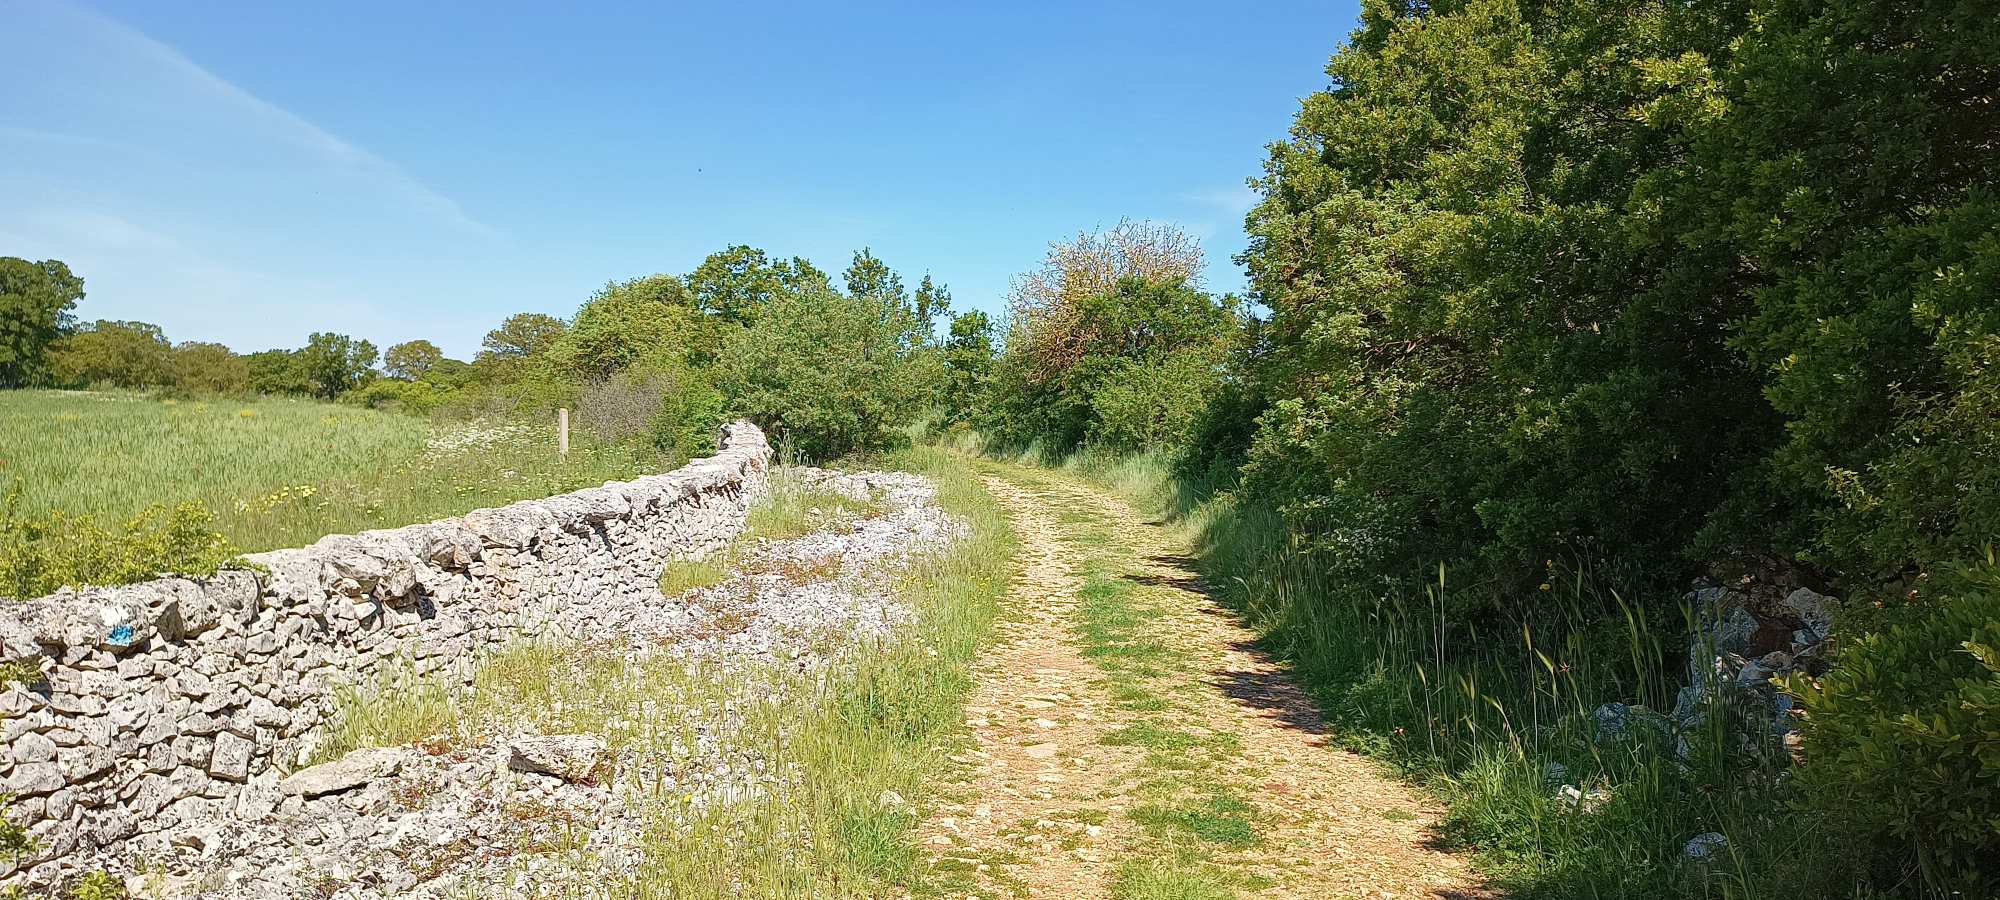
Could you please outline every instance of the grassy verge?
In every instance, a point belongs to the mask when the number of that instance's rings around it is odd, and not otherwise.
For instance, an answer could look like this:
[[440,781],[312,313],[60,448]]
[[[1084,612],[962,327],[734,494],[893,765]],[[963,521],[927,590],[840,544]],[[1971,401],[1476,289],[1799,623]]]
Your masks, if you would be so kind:
[[[1268,650],[1291,665],[1348,746],[1386,760],[1445,800],[1450,808],[1444,840],[1471,849],[1498,884],[1516,897],[1777,897],[1813,881],[1810,869],[1825,857],[1793,809],[1783,762],[1760,750],[1744,751],[1718,717],[1678,754],[1670,736],[1637,732],[1617,741],[1600,739],[1592,714],[1599,704],[1616,700],[1665,708],[1684,673],[1656,635],[1682,633],[1678,607],[1646,608],[1630,598],[1616,598],[1586,566],[1553,561],[1532,622],[1511,634],[1481,634],[1452,622],[1449,575],[1422,594],[1364,590],[1331,581],[1296,549],[1274,511],[1240,503],[1230,492],[1176,478],[1161,457],[1082,454],[1053,462],[1029,453],[1015,461],[1055,466],[1111,490],[1183,530],[1197,552],[1205,578],[1259,632]],[[1093,645],[1127,672],[1148,663],[1144,644],[1117,640],[1130,613],[1113,606],[1097,618],[1108,639]],[[1182,831],[1239,834],[1205,822],[1203,805],[1149,812],[1160,827],[1183,822]],[[1201,896],[1148,890],[1173,879],[1155,863],[1134,872],[1130,896]],[[1729,846],[1699,864],[1683,858],[1688,839],[1710,831],[1725,835]],[[1166,752],[1186,746],[1192,738],[1165,730],[1132,736]],[[1139,705],[1161,702],[1122,683],[1115,668],[1113,686]],[[1625,608],[1624,620],[1608,621],[1586,611]]]
[[[598,733],[611,745],[671,756],[701,743],[688,723],[730,720],[723,749],[792,775],[788,789],[709,806],[665,786],[637,785],[634,800],[657,814],[644,865],[637,871],[588,873],[593,893],[625,897],[873,897],[922,886],[921,857],[910,836],[961,721],[971,659],[986,638],[1007,585],[1015,542],[1006,520],[960,459],[944,451],[917,448],[883,461],[936,479],[940,505],[969,522],[972,531],[946,554],[918,561],[900,574],[896,587],[918,613],[917,622],[882,645],[864,648],[828,679],[784,669],[726,674],[661,658],[636,665],[580,647],[533,645],[512,648],[483,663],[471,701],[401,702],[401,698],[430,696],[402,689],[394,706],[369,700],[378,692],[343,697],[352,728],[336,734],[338,747],[471,738],[490,717],[526,718],[543,732]],[[788,535],[862,513],[866,505],[783,488],[755,519],[762,536]],[[781,703],[764,702],[772,686]]]

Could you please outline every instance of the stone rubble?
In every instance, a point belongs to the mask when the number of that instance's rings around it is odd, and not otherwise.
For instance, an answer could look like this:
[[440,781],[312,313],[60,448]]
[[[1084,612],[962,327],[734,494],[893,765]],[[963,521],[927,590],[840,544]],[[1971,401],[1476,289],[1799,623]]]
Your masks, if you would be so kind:
[[[1703,730],[1714,715],[1728,715],[1736,751],[1788,753],[1796,749],[1799,715],[1793,696],[1778,689],[1771,679],[1794,673],[1816,674],[1823,671],[1832,633],[1833,599],[1802,586],[1786,592],[1758,584],[1741,591],[1723,587],[1701,587],[1682,598],[1695,613],[1697,627],[1687,639],[1688,683],[1678,691],[1674,708],[1664,714],[1643,706],[1614,702],[1601,705],[1593,713],[1597,741],[1616,742],[1647,734],[1669,740],[1683,765],[1692,753],[1689,736]],[[1689,860],[1707,860],[1727,845],[1723,835],[1708,832],[1690,839],[1685,854]],[[1565,783],[1557,788],[1557,798],[1580,808],[1589,807],[1589,794]]]

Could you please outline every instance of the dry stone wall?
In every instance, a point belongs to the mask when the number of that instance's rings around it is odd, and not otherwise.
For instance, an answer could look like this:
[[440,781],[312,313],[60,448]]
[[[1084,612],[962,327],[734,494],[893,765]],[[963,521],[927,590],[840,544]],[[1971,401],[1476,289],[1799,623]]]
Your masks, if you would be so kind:
[[772,450],[754,425],[727,425],[719,454],[667,473],[418,525],[325,538],[308,547],[254,554],[251,569],[226,570],[204,579],[168,578],[127,586],[70,590],[26,602],[0,604],[0,663],[39,671],[39,679],[0,689],[0,792],[14,795],[8,817],[26,826],[40,847],[32,857],[0,861],[0,886],[52,883],[63,875],[64,863],[136,839],[169,840],[177,824],[234,815],[255,820],[299,799],[280,790],[279,777],[309,756],[334,715],[334,693],[342,686],[369,687],[410,672],[470,680],[481,651],[521,636],[555,636],[558,609],[657,591],[657,577],[671,560],[700,556],[723,546],[744,528],[749,500],[762,492]]

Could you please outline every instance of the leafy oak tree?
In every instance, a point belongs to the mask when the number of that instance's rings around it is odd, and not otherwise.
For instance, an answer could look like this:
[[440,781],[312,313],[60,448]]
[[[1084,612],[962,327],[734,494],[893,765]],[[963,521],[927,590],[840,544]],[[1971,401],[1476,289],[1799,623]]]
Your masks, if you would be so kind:
[[0,257],[0,387],[17,387],[38,382],[48,376],[46,351],[71,323],[71,311],[84,295],[84,281],[59,260],[32,261],[14,257]]
[[296,351],[294,359],[298,373],[310,387],[312,395],[325,399],[334,399],[346,392],[361,387],[374,373],[373,369],[379,354],[372,342],[334,333],[317,332],[310,335],[306,346]]
[[392,345],[383,356],[383,369],[390,377],[411,381],[421,379],[444,358],[441,350],[429,340],[420,339]]

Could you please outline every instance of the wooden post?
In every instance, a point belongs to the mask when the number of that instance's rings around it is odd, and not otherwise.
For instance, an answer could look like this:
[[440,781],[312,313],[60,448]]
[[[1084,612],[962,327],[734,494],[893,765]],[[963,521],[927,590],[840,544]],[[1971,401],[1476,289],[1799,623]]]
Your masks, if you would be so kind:
[[565,407],[559,409],[558,423],[559,427],[559,453],[565,457],[569,451],[570,446],[569,431],[569,410]]

